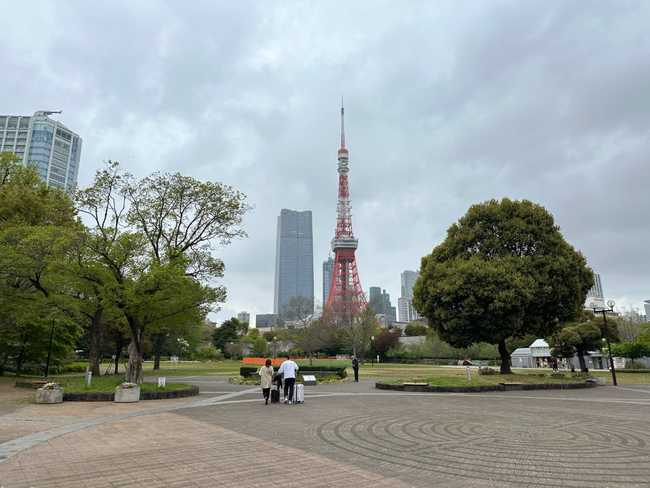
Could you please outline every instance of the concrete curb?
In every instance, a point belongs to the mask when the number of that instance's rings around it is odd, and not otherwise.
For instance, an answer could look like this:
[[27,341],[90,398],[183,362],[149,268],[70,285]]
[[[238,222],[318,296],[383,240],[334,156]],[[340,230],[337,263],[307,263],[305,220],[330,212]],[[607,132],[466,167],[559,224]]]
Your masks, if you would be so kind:
[[588,388],[597,386],[597,384],[588,382],[582,382],[578,383],[559,383],[537,384],[509,384],[505,383],[494,385],[472,386],[436,386],[420,384],[397,384],[375,383],[375,388],[381,390],[388,390],[408,392],[435,393],[473,393],[502,391],[527,390],[575,389]]
[[[141,392],[140,396],[140,400],[156,400],[180,398],[193,396],[197,396],[199,393],[199,386],[191,386],[190,387],[178,390],[166,391]],[[73,392],[69,393],[65,392],[63,399],[65,401],[88,401],[92,402],[97,401],[108,401],[112,402],[114,399],[114,392]]]

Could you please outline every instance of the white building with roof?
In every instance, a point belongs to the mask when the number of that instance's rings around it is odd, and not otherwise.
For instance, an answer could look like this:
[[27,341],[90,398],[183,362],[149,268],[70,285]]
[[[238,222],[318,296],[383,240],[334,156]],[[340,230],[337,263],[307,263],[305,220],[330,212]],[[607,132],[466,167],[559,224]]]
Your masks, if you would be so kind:
[[549,364],[549,359],[551,356],[549,344],[543,339],[536,339],[529,347],[516,349],[511,355],[511,363],[513,367],[522,368],[534,368],[547,367]]

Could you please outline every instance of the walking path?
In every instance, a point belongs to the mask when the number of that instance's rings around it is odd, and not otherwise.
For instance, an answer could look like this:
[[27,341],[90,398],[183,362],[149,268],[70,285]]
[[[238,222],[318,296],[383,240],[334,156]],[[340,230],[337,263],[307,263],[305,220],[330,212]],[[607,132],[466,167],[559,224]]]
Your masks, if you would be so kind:
[[464,487],[567,486],[571,487],[646,486],[650,475],[650,388],[642,386],[604,387],[581,391],[512,392],[489,394],[441,394],[382,392],[374,390],[372,382],[331,384],[308,388],[305,405],[263,405],[257,388],[227,384],[223,378],[189,378],[214,393],[188,399],[142,402],[135,404],[89,403],[66,403],[59,405],[28,405],[0,416],[0,488],[56,487],[187,487],[284,485],[288,487],[349,485],[375,487],[431,486]]

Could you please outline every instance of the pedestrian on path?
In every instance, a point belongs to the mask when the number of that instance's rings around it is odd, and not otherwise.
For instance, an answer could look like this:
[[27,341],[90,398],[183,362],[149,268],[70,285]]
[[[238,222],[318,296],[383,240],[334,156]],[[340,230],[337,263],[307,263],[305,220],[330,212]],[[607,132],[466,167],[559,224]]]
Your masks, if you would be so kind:
[[287,359],[283,362],[278,370],[278,373],[283,375],[284,385],[284,403],[292,404],[293,400],[294,388],[296,377],[296,373],[299,368],[297,364],[287,356]]
[[354,382],[359,382],[359,362],[356,356],[352,355],[352,366],[354,373],[355,378]]
[[261,386],[266,405],[268,405],[270,393],[271,388],[273,380],[273,372],[274,372],[271,359],[267,359],[264,366],[259,369],[258,373],[261,379]]

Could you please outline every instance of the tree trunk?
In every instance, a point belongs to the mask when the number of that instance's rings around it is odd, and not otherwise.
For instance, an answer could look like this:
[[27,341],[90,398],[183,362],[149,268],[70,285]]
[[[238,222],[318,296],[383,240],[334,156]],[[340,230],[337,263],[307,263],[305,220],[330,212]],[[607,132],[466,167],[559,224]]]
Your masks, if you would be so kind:
[[89,331],[89,369],[95,377],[100,376],[101,346],[102,346],[102,322],[103,310],[102,308],[98,308],[91,320]]
[[22,372],[23,362],[24,362],[25,350],[25,346],[23,345],[20,350],[19,354],[16,356],[15,363],[15,374],[16,376],[20,376]]
[[505,340],[501,340],[498,344],[498,349],[500,356],[501,360],[500,371],[501,374],[512,374],[511,367],[511,358],[510,353],[507,349]]
[[152,338],[153,339],[153,343],[154,363],[153,370],[160,370],[160,362],[162,351],[164,345],[165,339],[165,334],[154,334]]
[[132,338],[128,348],[129,357],[127,366],[126,377],[126,381],[132,383],[141,384],[143,380],[143,369],[142,367],[143,363],[142,344],[138,336]]
[[588,370],[585,359],[583,353],[579,352],[578,355],[579,363],[581,372],[587,373],[589,371]]

